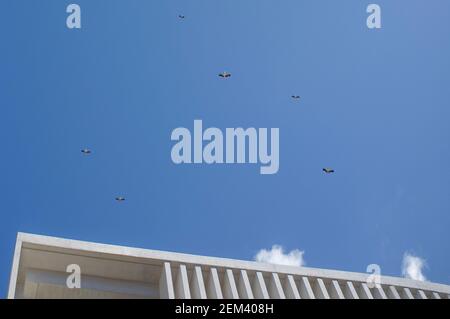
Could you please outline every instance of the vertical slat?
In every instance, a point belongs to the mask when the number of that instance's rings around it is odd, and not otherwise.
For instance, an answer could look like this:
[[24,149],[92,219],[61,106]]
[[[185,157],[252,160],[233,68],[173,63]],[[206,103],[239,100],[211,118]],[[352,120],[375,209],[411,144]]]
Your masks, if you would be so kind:
[[402,299],[414,299],[414,298],[410,290],[410,289],[405,287],[401,289],[402,295]]
[[164,262],[159,282],[159,288],[160,298],[163,299],[174,299],[175,297],[171,270],[171,266],[169,262]]
[[176,278],[175,288],[176,298],[179,299],[191,299],[191,297],[188,279],[187,271],[186,266],[181,264],[178,269],[177,280]]
[[323,299],[330,299],[329,295],[327,291],[324,283],[322,279],[321,278],[317,278],[315,283],[314,286],[314,296],[315,294],[316,298]]
[[417,290],[417,295],[416,293],[417,299],[428,299],[426,295],[423,290]]
[[242,299],[252,299],[254,298],[249,279],[248,278],[247,272],[244,270],[240,270],[239,275],[238,288],[239,294]]
[[297,286],[294,279],[292,275],[287,275],[285,280],[284,287],[285,294],[288,299],[301,299]]
[[269,286],[269,294],[271,298],[276,299],[285,299],[286,297],[283,290],[279,277],[277,273],[272,273],[271,276]]
[[301,277],[299,282],[300,284],[300,295],[302,298],[309,299],[315,299],[315,296],[311,286],[308,278],[306,277]]
[[213,299],[223,299],[223,296],[220,284],[218,273],[216,268],[210,268],[210,270],[207,282],[207,294],[208,298]]
[[436,292],[434,292],[432,293],[433,299],[441,299],[440,295]]
[[373,297],[370,291],[370,290],[365,282],[362,282],[360,285],[360,291],[359,295],[361,298],[362,299],[373,299]]
[[194,272],[193,272],[191,284],[192,288],[192,297],[195,299],[207,299],[205,286],[204,284],[202,270],[200,266],[195,266],[194,268]]
[[395,286],[390,286],[388,287],[388,291],[387,293],[389,297],[389,298],[394,299],[401,299],[401,298]]
[[375,286],[373,289],[373,295],[375,299],[387,299],[387,297],[381,285],[379,287]]
[[344,286],[344,294],[347,299],[359,299],[359,297],[353,284],[351,281],[347,281]]
[[256,274],[254,278],[252,287],[253,289],[255,298],[260,299],[269,299],[269,295],[265,284],[263,276],[261,272],[256,272]]
[[227,269],[225,272],[224,281],[223,285],[224,285],[223,293],[225,298],[228,299],[239,299],[239,297],[236,286],[233,273],[231,269]]
[[338,281],[336,280],[332,280],[331,284],[331,288],[330,297],[334,299],[345,299],[344,295],[342,291]]

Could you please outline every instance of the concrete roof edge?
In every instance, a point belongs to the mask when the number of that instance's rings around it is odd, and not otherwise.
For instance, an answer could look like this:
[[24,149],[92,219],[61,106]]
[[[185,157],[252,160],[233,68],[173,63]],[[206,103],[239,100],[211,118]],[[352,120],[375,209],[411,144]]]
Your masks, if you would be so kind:
[[14,250],[9,283],[7,298],[9,299],[13,299],[15,295],[15,290],[17,281],[19,266],[21,252],[22,244],[22,233],[19,232],[16,237],[15,249]]
[[[155,250],[83,241],[50,236],[19,232],[17,238],[17,242],[27,243],[58,248],[84,251],[147,259],[158,259],[172,262],[231,268],[232,269],[242,269],[267,272],[273,272],[306,276],[353,281],[365,282],[371,273],[362,273],[306,267],[299,267],[262,263],[251,261],[240,260],[218,257],[213,257]],[[444,284],[434,283],[426,281],[423,282],[399,277],[385,276],[381,276],[381,284],[388,285],[401,286],[416,289],[431,290],[440,292],[446,294],[450,294],[450,286]],[[13,262],[13,270],[11,274],[11,279],[13,276],[14,266],[15,262]],[[8,296],[10,297],[12,280],[10,283],[10,292]],[[20,257],[15,255],[15,259]]]

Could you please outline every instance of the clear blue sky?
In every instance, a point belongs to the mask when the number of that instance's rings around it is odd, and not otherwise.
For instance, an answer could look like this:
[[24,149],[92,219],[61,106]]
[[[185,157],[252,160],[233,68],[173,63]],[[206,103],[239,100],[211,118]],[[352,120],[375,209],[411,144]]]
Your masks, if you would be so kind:
[[[90,241],[251,260],[258,250],[278,244],[288,249],[304,249],[307,266],[365,272],[367,264],[378,263],[384,275],[399,276],[403,253],[409,250],[427,261],[426,275],[429,280],[450,284],[450,109],[450,1],[374,1],[382,7],[382,30],[369,30],[366,26],[368,1],[237,1],[88,1],[74,0],[82,9],[82,30],[68,30],[65,23],[67,1],[14,1],[3,1],[0,6],[0,125],[1,147],[0,296],[6,295],[15,237],[21,231]],[[181,126],[192,128],[194,119],[202,119],[205,127],[280,127],[280,171],[274,175],[259,175],[259,165],[174,165],[170,157],[172,129]],[[335,167],[336,173],[328,176],[320,170],[325,166]],[[224,81],[216,75],[225,70],[233,75]],[[92,156],[82,156],[80,148],[92,148]],[[126,201],[118,204],[114,196],[125,195]],[[303,97],[299,102],[291,100],[292,93]]]

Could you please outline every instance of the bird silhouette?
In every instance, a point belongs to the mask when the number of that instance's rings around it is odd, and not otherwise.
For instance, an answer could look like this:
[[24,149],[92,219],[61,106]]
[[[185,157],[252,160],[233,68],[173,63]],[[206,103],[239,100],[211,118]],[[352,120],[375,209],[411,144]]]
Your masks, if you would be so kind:
[[116,201],[120,202],[125,200],[125,198],[121,196],[119,196],[115,198],[116,200]]
[[330,173],[334,173],[334,169],[330,168],[324,168],[322,169],[325,173],[329,174]]
[[223,78],[227,78],[231,76],[231,74],[227,72],[223,72],[218,75]]
[[300,99],[300,96],[298,95],[292,95],[291,97],[294,99]]
[[184,19],[185,17],[185,16],[180,14],[180,15],[177,16],[181,19]]
[[86,148],[84,149],[83,149],[80,151],[84,154],[91,154],[91,150],[90,150]]

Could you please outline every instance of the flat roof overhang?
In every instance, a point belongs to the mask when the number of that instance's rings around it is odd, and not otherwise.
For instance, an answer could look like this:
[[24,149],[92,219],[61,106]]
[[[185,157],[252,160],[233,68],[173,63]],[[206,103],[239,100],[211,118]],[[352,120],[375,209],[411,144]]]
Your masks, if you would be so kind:
[[[18,233],[15,249],[8,293],[8,298],[27,297],[16,294],[18,287],[23,290],[27,288],[28,293],[34,289],[33,283],[39,282],[50,287],[57,285],[61,286],[67,275],[66,269],[67,265],[72,263],[80,265],[84,276],[87,280],[84,297],[151,298],[158,298],[158,284],[164,262],[170,262],[172,266],[186,265],[188,269],[198,265],[205,269],[211,268],[245,270],[252,272],[258,271],[268,273],[286,274],[333,280],[360,282],[365,282],[370,274],[304,267],[298,267],[269,264],[213,257],[200,256],[187,254],[144,249],[66,239],[25,233]],[[381,285],[398,286],[436,292],[446,295],[450,295],[450,286],[395,277],[381,276]],[[94,292],[107,290],[112,294],[104,293],[96,296]]]

